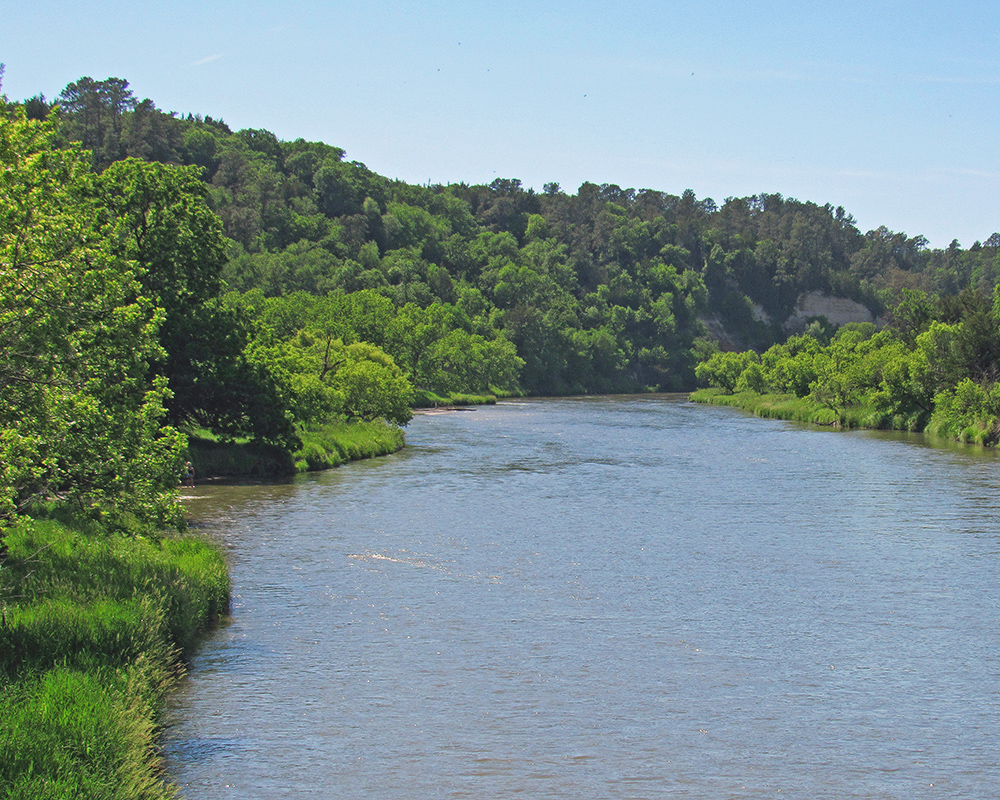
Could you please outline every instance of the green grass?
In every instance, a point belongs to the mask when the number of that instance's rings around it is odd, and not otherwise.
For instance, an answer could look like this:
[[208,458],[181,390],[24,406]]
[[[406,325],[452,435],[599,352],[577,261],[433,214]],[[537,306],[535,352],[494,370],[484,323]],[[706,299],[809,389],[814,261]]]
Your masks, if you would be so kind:
[[405,436],[400,428],[380,420],[369,422],[335,422],[309,427],[299,433],[304,446],[294,455],[296,469],[300,472],[322,470],[338,466],[349,461],[365,459],[396,452],[405,445]]
[[[157,697],[171,684],[166,673],[147,664],[139,663],[122,669],[84,672],[60,666],[0,688],[0,782],[6,800],[126,800],[130,798],[174,798],[173,788],[163,780],[155,749]],[[156,686],[159,691],[151,692],[149,686]]]
[[336,420],[324,424],[308,426],[298,432],[303,446],[295,453],[288,453],[277,447],[243,442],[220,442],[204,431],[189,435],[188,455],[195,469],[196,480],[221,477],[261,480],[303,472],[327,469],[355,460],[365,459],[396,452],[405,445],[405,437],[401,428],[381,420],[367,422]]
[[890,417],[864,405],[835,409],[809,398],[801,398],[793,394],[759,394],[751,391],[727,394],[717,387],[695,391],[689,396],[693,402],[737,407],[761,417],[788,420],[829,427],[914,430],[915,419],[901,417]]
[[491,405],[497,403],[497,396],[493,394],[476,395],[472,394],[458,394],[440,395],[427,390],[417,390],[413,403],[413,408],[429,408],[449,406]]
[[817,425],[847,429],[864,428],[888,430],[923,431],[927,414],[917,413],[910,415],[890,415],[880,412],[868,405],[851,406],[841,409],[834,409],[809,398],[800,398],[793,394],[759,394],[752,392],[728,394],[717,388],[708,388],[695,391],[689,397],[694,402],[737,407],[761,417],[788,420]]
[[166,798],[174,792],[161,776],[156,746],[157,710],[199,635],[229,609],[229,578],[220,550],[199,537],[180,534],[154,535],[111,533],[92,520],[73,519],[59,508],[46,519],[21,519],[2,532],[0,574],[0,798]]
[[736,407],[749,411],[760,417],[790,420],[826,426],[850,425],[850,418],[846,419],[836,411],[817,402],[790,394],[786,395],[759,394],[752,392],[746,392],[727,394],[718,389],[702,389],[691,394],[690,399],[695,402]]

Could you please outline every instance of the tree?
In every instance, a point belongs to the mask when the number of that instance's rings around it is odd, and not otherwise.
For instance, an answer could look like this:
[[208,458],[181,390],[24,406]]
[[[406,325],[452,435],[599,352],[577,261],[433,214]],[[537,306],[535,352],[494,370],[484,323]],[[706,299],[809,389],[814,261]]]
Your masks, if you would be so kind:
[[759,364],[759,356],[751,351],[738,353],[734,352],[719,352],[712,355],[708,360],[698,364],[695,370],[697,379],[701,382],[721,389],[728,394],[732,394],[736,389],[738,381],[745,370],[752,364]]
[[104,233],[118,257],[136,262],[144,295],[156,299],[164,314],[159,336],[165,355],[155,360],[155,372],[166,378],[173,395],[166,403],[173,424],[194,422],[229,436],[249,436],[275,442],[290,442],[295,438],[289,422],[273,409],[280,400],[281,391],[269,378],[266,370],[249,362],[244,352],[249,340],[249,330],[237,311],[214,301],[221,287],[220,275],[227,249],[220,222],[206,205],[206,188],[194,167],[176,167],[130,159],[113,164],[98,177],[96,184]]
[[125,79],[111,77],[100,82],[88,77],[84,77],[66,86],[57,101],[65,115],[64,132],[71,141],[80,141],[92,154],[95,168],[103,168],[123,156],[123,145],[124,115],[135,108],[136,101]]
[[157,336],[163,315],[152,299],[143,295],[137,265],[117,252],[96,207],[88,153],[77,146],[64,149],[54,147],[54,120],[34,121],[0,100],[0,406],[0,519],[8,518],[42,497],[59,496],[89,508],[112,503],[116,511],[160,523],[178,514],[170,492],[177,480],[181,439],[175,430],[163,426],[163,402],[170,396],[165,380],[151,380],[147,364],[161,353]]
[[488,393],[493,389],[510,391],[516,387],[517,378],[524,361],[517,356],[515,346],[503,337],[489,342],[481,336],[458,328],[450,331],[431,345],[422,356],[417,366],[417,381],[419,385],[441,394],[464,393]]
[[287,342],[258,349],[257,357],[272,364],[272,368],[284,372],[293,394],[291,404],[299,421],[303,423],[324,422],[336,416],[369,421],[379,417],[404,426],[412,417],[413,389],[411,383],[389,355],[376,346],[362,342],[345,345],[342,340],[314,329],[300,331]]

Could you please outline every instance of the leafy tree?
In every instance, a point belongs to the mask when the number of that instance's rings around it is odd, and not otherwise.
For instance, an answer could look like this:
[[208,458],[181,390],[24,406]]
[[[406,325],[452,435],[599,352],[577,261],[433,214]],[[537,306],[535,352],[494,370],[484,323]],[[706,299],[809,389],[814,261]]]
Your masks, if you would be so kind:
[[413,389],[410,383],[389,355],[375,346],[359,342],[345,347],[343,351],[344,363],[338,366],[331,380],[342,396],[341,412],[350,419],[372,420],[380,417],[399,424],[406,424],[412,416]]
[[156,299],[164,314],[159,336],[166,357],[156,362],[155,371],[166,378],[173,395],[166,403],[172,423],[193,422],[229,436],[248,436],[280,444],[295,441],[291,423],[282,412],[281,389],[262,364],[253,364],[244,353],[249,342],[249,329],[236,310],[215,301],[221,287],[220,273],[227,254],[220,221],[206,205],[206,188],[194,168],[175,167],[129,159],[114,164],[98,177],[96,185],[104,231],[118,257],[137,263],[143,294]]
[[517,378],[524,363],[517,355],[513,344],[504,338],[489,341],[480,335],[456,328],[434,342],[424,353],[418,363],[416,377],[419,385],[441,394],[462,393],[488,393],[494,390],[511,391],[516,387]]
[[813,337],[803,335],[790,338],[786,343],[772,346],[761,357],[761,363],[768,385],[779,393],[789,393],[803,398],[809,394],[811,385],[817,376],[815,360],[821,346]]
[[39,498],[58,495],[87,507],[102,506],[160,524],[178,513],[169,492],[176,483],[181,440],[176,431],[163,426],[163,402],[170,396],[164,380],[150,380],[146,365],[161,352],[157,336],[163,313],[143,294],[136,264],[119,253],[97,211],[88,153],[77,147],[56,149],[53,122],[28,120],[23,111],[0,102],[0,372],[0,519],[8,518]]
[[64,134],[72,141],[81,141],[84,147],[92,152],[95,166],[102,169],[123,156],[123,134],[125,123],[125,114],[135,108],[135,99],[127,81],[120,78],[108,78],[102,81],[96,81],[89,77],[84,77],[67,86],[59,96],[57,103],[65,113],[66,118]]
[[752,364],[759,364],[759,356],[751,351],[745,352],[720,352],[713,354],[708,360],[698,364],[695,371],[699,381],[721,389],[725,392],[730,394],[734,392],[742,374]]
[[404,425],[412,418],[413,387],[389,355],[376,346],[362,342],[345,345],[341,340],[318,331],[301,330],[288,342],[256,351],[258,359],[272,364],[272,369],[283,374],[292,391],[291,404],[300,422],[322,422],[337,416],[368,421],[379,418]]

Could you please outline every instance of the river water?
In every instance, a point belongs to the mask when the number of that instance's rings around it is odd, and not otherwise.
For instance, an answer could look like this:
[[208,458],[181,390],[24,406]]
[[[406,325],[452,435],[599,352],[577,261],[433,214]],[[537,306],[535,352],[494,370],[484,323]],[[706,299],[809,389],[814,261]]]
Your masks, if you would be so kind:
[[991,452],[932,446],[913,436],[817,430],[666,396],[512,401],[473,411],[418,416],[409,426],[403,453],[271,486],[198,488],[188,503],[195,521],[223,542],[229,553],[235,594],[232,620],[205,641],[168,713],[165,746],[168,770],[189,800],[296,798],[407,800],[479,798],[996,798],[1000,781],[1000,592],[1000,463]]

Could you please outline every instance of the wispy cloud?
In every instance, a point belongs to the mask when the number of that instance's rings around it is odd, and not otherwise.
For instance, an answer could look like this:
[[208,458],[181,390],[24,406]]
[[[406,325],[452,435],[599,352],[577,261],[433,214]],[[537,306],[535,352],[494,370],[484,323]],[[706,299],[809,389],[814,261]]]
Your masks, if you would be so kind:
[[191,66],[199,66],[222,58],[222,54],[215,54],[203,58],[196,61],[192,62]]

